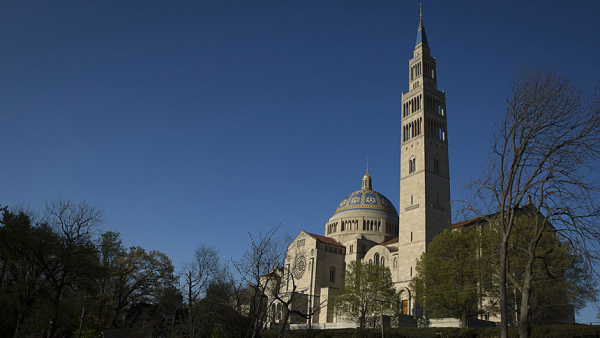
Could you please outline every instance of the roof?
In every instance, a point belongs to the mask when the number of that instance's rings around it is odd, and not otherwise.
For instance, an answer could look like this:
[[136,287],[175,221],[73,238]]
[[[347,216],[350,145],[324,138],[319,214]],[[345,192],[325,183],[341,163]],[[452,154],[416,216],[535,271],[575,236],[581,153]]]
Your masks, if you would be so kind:
[[341,212],[353,210],[368,210],[381,211],[395,216],[399,215],[392,203],[384,196],[378,192],[375,191],[368,188],[364,188],[354,192],[349,195],[339,204],[334,213],[334,215]]
[[284,268],[285,267],[274,267],[271,271],[259,277],[263,278],[270,277],[268,278],[275,277],[273,278],[278,278],[283,274]]
[[380,245],[385,245],[383,246],[390,245],[396,243],[398,243],[399,239],[397,236],[396,238],[394,238],[390,240],[380,243]]
[[454,229],[462,227],[470,226],[475,224],[481,221],[485,221],[486,217],[477,217],[470,219],[459,222],[452,224],[452,228]]
[[[476,217],[452,224],[452,228],[454,229],[462,227],[470,226],[476,224],[480,222],[487,222],[493,216],[499,215],[497,213]],[[523,213],[535,214],[535,210],[533,206],[529,200],[526,205],[516,208],[516,212]]]
[[345,248],[345,246],[339,242],[332,238],[306,232],[306,233],[315,238],[321,242],[327,244],[341,247]]
[[418,46],[422,43],[424,46],[428,46],[428,43],[424,26],[422,18],[421,17],[420,21],[417,34],[416,41],[416,45],[414,46]]

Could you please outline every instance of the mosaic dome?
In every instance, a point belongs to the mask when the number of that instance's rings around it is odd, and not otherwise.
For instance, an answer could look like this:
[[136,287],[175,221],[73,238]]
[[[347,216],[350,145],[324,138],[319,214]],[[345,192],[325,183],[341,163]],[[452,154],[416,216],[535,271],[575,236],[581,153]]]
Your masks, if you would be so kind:
[[369,210],[382,211],[397,216],[397,211],[393,205],[386,197],[379,193],[370,189],[363,188],[363,189],[354,192],[349,195],[340,203],[335,211],[334,215],[341,212],[353,210]]

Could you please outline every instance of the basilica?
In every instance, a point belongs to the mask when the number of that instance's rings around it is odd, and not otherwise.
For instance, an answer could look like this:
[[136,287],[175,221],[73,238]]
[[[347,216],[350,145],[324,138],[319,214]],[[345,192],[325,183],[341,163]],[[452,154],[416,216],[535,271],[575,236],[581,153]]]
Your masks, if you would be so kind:
[[[393,284],[398,294],[399,302],[393,325],[402,326],[417,326],[419,319],[425,326],[460,326],[460,321],[453,318],[431,318],[416,304],[414,291],[410,289],[410,283],[416,272],[416,263],[436,235],[453,228],[476,225],[482,227],[486,226],[486,217],[479,217],[452,225],[449,168],[447,118],[445,92],[438,90],[436,59],[432,57],[421,15],[413,55],[409,62],[408,92],[402,94],[400,114],[400,193],[398,211],[388,198],[374,190],[373,180],[367,168],[359,189],[349,194],[339,203],[330,219],[325,223],[323,235],[301,231],[288,246],[284,266],[276,270],[277,282],[268,298],[269,325],[278,325],[282,320],[283,306],[295,313],[308,314],[289,317],[290,327],[299,329],[308,326],[321,329],[355,327],[356,323],[348,321],[342,313],[336,313],[331,305],[331,300],[343,285],[347,265],[354,261],[386,267],[390,269]],[[558,310],[544,309],[544,315],[535,320],[540,324],[575,323],[574,308],[568,303],[566,290],[558,292],[561,306]],[[478,318],[469,318],[469,326],[492,326],[500,319],[495,312],[486,310],[494,307],[499,299],[480,294],[478,301]],[[524,215],[537,216],[529,201],[518,211]],[[518,317],[518,305],[515,300],[514,312],[508,314],[508,321],[514,323]]]
[[[413,315],[415,310],[414,298],[408,286],[414,272],[416,262],[434,236],[450,227],[450,196],[447,124],[445,93],[437,88],[436,58],[432,57],[423,22],[421,17],[418,28],[413,57],[409,62],[409,91],[402,94],[401,111],[401,156],[399,212],[389,199],[373,189],[373,180],[368,171],[362,178],[361,189],[351,193],[340,202],[331,218],[325,223],[323,235],[301,231],[289,246],[283,271],[291,271],[297,292],[294,308],[315,309],[312,318],[312,325],[323,328],[345,327],[349,324],[336,316],[328,301],[342,284],[346,265],[356,260],[390,267],[394,284],[401,297],[401,312],[408,317]],[[273,317],[276,323],[280,311],[274,302]],[[304,318],[296,318],[291,324],[306,323]]]

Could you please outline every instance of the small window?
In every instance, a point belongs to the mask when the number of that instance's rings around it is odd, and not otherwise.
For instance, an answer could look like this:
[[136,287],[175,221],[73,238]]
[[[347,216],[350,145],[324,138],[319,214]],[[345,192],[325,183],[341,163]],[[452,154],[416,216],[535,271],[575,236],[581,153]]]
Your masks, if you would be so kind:
[[413,157],[409,159],[409,173],[414,173],[416,170],[416,159],[417,158]]
[[374,257],[375,265],[379,265],[380,256],[379,253],[375,253]]
[[330,274],[329,279],[331,283],[335,283],[335,267],[331,267],[330,270]]
[[439,172],[440,161],[438,157],[435,157],[434,160],[434,172]]
[[384,267],[385,267],[385,258],[383,257],[381,257],[381,266]]

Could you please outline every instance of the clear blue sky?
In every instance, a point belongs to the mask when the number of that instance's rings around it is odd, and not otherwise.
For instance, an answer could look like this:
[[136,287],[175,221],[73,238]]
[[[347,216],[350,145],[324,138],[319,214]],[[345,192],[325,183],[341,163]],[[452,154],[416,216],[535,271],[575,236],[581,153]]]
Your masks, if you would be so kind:
[[[359,187],[369,157],[374,189],[386,195],[397,207],[399,190],[400,93],[408,91],[408,60],[412,57],[419,17],[419,1],[1,1],[0,204],[9,206],[24,203],[41,210],[45,202],[59,197],[85,201],[104,210],[104,229],[120,231],[125,244],[160,250],[170,256],[177,268],[192,259],[194,248],[203,243],[217,247],[223,259],[238,258],[249,245],[248,234],[282,225],[282,231],[294,235],[301,229],[320,234],[341,199]],[[466,179],[480,175],[495,124],[504,112],[506,97],[516,73],[524,66],[545,66],[570,77],[590,90],[600,78],[600,1],[423,1],[423,15],[429,43],[438,65],[438,88],[446,89],[452,197],[460,200]],[[596,321],[596,310],[588,309],[577,318],[583,322]]]

